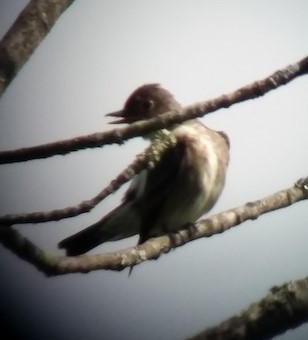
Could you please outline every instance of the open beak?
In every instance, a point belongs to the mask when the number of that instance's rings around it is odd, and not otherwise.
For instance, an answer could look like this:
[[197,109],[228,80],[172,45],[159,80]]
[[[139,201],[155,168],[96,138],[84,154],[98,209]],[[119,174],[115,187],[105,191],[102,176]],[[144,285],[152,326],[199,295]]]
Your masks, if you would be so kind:
[[109,117],[113,117],[120,118],[110,122],[110,124],[120,124],[127,123],[127,121],[125,117],[123,117],[123,110],[119,110],[121,111],[117,111],[106,114],[105,116]]

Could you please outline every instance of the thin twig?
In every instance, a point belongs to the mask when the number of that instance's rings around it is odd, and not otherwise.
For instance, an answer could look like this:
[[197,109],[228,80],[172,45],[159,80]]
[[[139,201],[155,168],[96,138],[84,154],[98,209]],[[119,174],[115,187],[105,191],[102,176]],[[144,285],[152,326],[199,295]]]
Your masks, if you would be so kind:
[[56,221],[61,219],[73,217],[90,211],[99,203],[108,196],[120,188],[120,187],[145,168],[152,168],[160,159],[165,150],[166,150],[173,146],[176,142],[174,135],[169,130],[162,129],[152,135],[152,141],[149,147],[135,157],[135,160],[113,180],[109,183],[110,184],[93,198],[82,202],[77,205],[51,211],[35,212],[27,214],[8,214],[0,217],[0,224],[10,226],[14,224],[34,223],[38,223],[50,221]]
[[0,164],[19,162],[50,157],[56,155],[63,155],[75,151],[87,148],[101,147],[108,144],[120,144],[131,138],[147,134],[152,131],[158,130],[165,127],[168,127],[175,123],[179,123],[189,119],[201,117],[222,108],[226,108],[237,103],[262,96],[270,91],[288,83],[297,77],[308,73],[308,57],[305,58],[280,70],[277,71],[268,77],[262,80],[256,81],[233,92],[216,98],[189,106],[178,112],[169,112],[154,118],[143,121],[136,122],[120,129],[115,129],[105,132],[97,133],[56,142],[32,147],[0,152]]
[[124,184],[130,180],[134,175],[139,173],[146,166],[145,162],[147,149],[145,151],[136,156],[135,160],[123,171],[114,179],[100,192],[96,196],[89,200],[86,200],[76,205],[67,207],[65,208],[48,211],[43,211],[24,214],[9,214],[0,216],[0,224],[9,226],[15,224],[38,223],[52,221],[56,221],[77,216],[81,214],[89,212],[105,198],[119,189]]
[[300,201],[308,198],[308,178],[299,181],[293,186],[257,201],[248,203],[243,206],[215,215],[207,219],[197,222],[188,229],[184,229],[171,236],[165,235],[151,239],[140,245],[124,250],[109,253],[105,253],[94,255],[84,255],[72,257],[53,255],[42,250],[28,240],[17,231],[11,227],[2,225],[0,228],[0,242],[18,256],[32,264],[47,275],[61,275],[69,273],[86,273],[91,271],[105,269],[118,271],[138,264],[147,260],[156,259],[162,254],[168,252],[172,249],[183,245],[195,239],[212,236],[216,234],[221,233],[247,220],[252,220],[256,219],[261,215],[268,212],[286,207]]

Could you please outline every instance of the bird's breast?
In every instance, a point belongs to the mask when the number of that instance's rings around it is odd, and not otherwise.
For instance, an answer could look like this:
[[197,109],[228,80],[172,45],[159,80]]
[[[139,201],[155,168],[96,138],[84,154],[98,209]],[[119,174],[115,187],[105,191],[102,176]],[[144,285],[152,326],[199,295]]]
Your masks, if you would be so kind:
[[183,143],[185,149],[182,161],[180,165],[181,169],[177,178],[174,192],[170,197],[170,201],[166,201],[165,223],[168,230],[175,230],[184,225],[193,222],[205,213],[210,210],[217,200],[224,186],[226,169],[229,159],[229,153],[228,146],[223,138],[216,132],[207,128],[200,123],[194,121],[191,123],[183,124],[177,128],[174,132],[179,143]]

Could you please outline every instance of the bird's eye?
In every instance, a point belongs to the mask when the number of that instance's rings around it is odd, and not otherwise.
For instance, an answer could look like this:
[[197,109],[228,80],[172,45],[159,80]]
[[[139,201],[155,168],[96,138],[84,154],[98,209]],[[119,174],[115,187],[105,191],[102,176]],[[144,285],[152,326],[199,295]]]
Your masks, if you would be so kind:
[[145,100],[147,101],[143,101],[142,104],[142,109],[147,111],[151,110],[154,106],[154,101],[152,100]]

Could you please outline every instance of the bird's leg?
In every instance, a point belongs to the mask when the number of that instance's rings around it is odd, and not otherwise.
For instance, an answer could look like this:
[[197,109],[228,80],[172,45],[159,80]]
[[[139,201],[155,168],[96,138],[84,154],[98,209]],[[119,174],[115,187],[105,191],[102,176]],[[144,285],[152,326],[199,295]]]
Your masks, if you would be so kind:
[[[168,237],[169,236],[171,241],[170,242],[173,247],[177,245],[177,237],[180,238],[180,242],[182,243],[186,243],[189,239],[192,239],[195,235],[197,230],[195,224],[191,222],[186,224],[176,233],[168,233]],[[182,234],[181,231],[187,231],[187,235],[186,233]]]
[[188,236],[190,239],[194,237],[196,233],[197,229],[195,223],[191,223],[193,222],[189,223],[186,225],[185,226],[186,231],[187,229],[188,235]]

